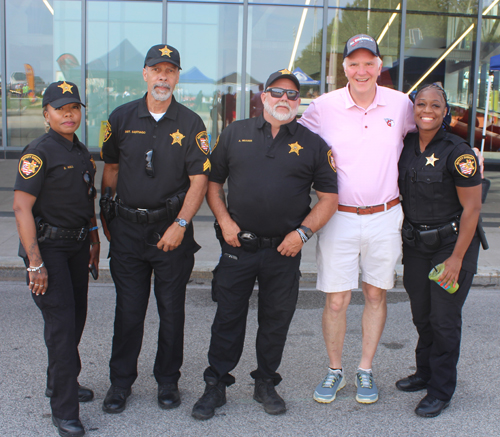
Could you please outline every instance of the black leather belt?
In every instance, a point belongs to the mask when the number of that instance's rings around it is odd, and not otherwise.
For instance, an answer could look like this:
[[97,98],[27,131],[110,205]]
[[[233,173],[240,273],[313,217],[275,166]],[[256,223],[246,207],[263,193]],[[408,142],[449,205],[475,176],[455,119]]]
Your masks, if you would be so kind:
[[238,233],[238,239],[243,249],[250,252],[255,252],[259,249],[270,248],[277,248],[285,238],[281,237],[259,237],[253,233],[248,231],[242,231]]
[[153,209],[138,209],[130,208],[118,202],[116,211],[119,216],[125,219],[134,223],[153,223],[167,219],[168,215],[168,211],[167,208]]
[[38,239],[41,243],[44,239],[61,240],[70,240],[83,241],[87,238],[89,227],[85,227],[74,229],[69,229],[58,227],[53,226],[45,223]]
[[429,231],[436,230],[441,238],[442,239],[446,238],[454,234],[458,234],[458,230],[459,224],[458,219],[457,221],[453,221],[444,225],[440,224],[441,225],[415,225],[415,230],[417,235],[419,235],[423,232]]

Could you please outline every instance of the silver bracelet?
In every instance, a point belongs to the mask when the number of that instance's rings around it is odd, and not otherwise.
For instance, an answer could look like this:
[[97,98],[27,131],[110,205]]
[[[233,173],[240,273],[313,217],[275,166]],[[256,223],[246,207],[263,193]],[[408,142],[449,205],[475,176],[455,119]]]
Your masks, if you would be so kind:
[[298,233],[301,239],[304,244],[308,241],[308,239],[304,232],[303,233],[302,229],[298,228],[296,230]]
[[44,262],[42,262],[40,266],[36,267],[31,267],[31,266],[27,268],[27,271],[30,272],[35,272],[40,273],[40,269],[44,266]]

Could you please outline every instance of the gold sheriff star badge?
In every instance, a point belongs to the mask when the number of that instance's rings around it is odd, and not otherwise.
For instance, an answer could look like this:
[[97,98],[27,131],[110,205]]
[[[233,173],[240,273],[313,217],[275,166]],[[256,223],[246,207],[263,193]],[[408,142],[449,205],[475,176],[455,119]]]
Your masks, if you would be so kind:
[[439,158],[435,158],[434,153],[429,157],[426,157],[426,159],[427,161],[425,165],[432,165],[433,167],[435,166],[435,162],[439,160]]
[[173,51],[169,49],[168,48],[165,44],[165,47],[161,49],[159,49],[162,54],[162,56],[166,56],[170,57],[170,53]]
[[68,84],[65,81],[61,84],[57,86],[62,89],[62,93],[71,92],[69,93],[73,94],[72,89],[73,86]]
[[291,74],[291,72],[287,69],[282,69],[284,70],[280,70],[279,72],[284,75],[285,74]]
[[299,142],[295,142],[295,143],[289,145],[291,149],[290,149],[289,153],[296,153],[299,157],[299,151],[303,149],[298,143]]
[[179,128],[176,132],[169,135],[173,138],[173,140],[172,144],[176,144],[177,142],[181,147],[182,145],[181,141],[185,138],[185,136],[179,132]]

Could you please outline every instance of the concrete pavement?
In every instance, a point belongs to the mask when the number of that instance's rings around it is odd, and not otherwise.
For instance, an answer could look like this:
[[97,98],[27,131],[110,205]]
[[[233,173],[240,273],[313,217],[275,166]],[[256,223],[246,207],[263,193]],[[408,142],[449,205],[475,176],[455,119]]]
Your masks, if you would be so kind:
[[[96,396],[94,402],[81,404],[80,416],[89,437],[247,437],[337,436],[420,437],[499,436],[497,418],[500,399],[495,376],[500,347],[498,312],[500,295],[498,288],[481,287],[472,289],[464,308],[463,321],[464,327],[456,393],[449,408],[436,418],[423,420],[412,411],[424,394],[399,392],[394,385],[395,381],[415,372],[414,350],[417,338],[406,294],[402,289],[388,293],[388,320],[374,361],[374,373],[380,393],[380,401],[371,405],[358,404],[355,400],[354,373],[360,357],[362,292],[355,292],[349,309],[344,361],[347,383],[332,404],[317,404],[312,398],[314,387],[324,377],[328,363],[321,331],[321,317],[324,300],[323,293],[310,289],[301,291],[297,309],[291,325],[280,371],[284,381],[276,388],[287,402],[288,412],[281,416],[268,416],[253,398],[253,381],[249,374],[255,367],[256,301],[253,295],[247,323],[246,344],[240,363],[233,373],[237,382],[227,389],[227,404],[217,410],[215,417],[205,422],[196,421],[190,415],[192,407],[204,390],[202,375],[206,366],[211,324],[216,308],[210,297],[208,281],[198,280],[188,290],[186,303],[185,358],[179,385],[182,401],[180,408],[168,411],[161,410],[156,403],[157,387],[152,375],[158,328],[158,318],[153,297],[147,315],[143,345],[138,367],[140,373],[123,414],[111,415],[102,412],[102,402],[109,386],[109,361],[114,313],[114,289],[112,284],[94,284],[90,287],[88,320],[80,348],[83,364],[80,382],[93,388]],[[47,357],[42,335],[43,325],[42,318],[23,282],[0,281],[0,435],[7,437],[55,436],[48,399],[44,397]]]

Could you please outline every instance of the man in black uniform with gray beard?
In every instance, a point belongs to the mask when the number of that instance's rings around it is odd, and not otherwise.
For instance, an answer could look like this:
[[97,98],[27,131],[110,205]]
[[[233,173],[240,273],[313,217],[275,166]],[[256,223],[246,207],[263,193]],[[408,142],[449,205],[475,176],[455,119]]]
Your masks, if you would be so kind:
[[161,408],[170,409],[180,405],[178,383],[183,357],[184,310],[186,286],[194,264],[194,254],[199,248],[193,237],[192,219],[201,204],[207,189],[207,176],[210,168],[208,139],[204,124],[198,115],[176,102],[172,93],[179,79],[180,57],[176,48],[163,44],[152,47],[146,55],[143,76],[149,90],[143,98],[120,106],[110,115],[101,156],[105,162],[102,186],[103,193],[117,194],[116,208],[104,208],[116,212],[116,217],[108,224],[106,235],[110,241],[110,269],[116,288],[117,297],[110,371],[111,386],[103,402],[103,410],[108,413],[120,413],[125,409],[127,397],[131,394],[131,387],[137,376],[137,362],[141,347],[152,272],[154,271],[154,288],[160,319],[157,355],[154,366],[154,375],[158,385],[158,403]]
[[[280,364],[289,326],[295,310],[298,295],[300,255],[303,244],[330,219],[337,207],[337,178],[329,147],[321,138],[296,122],[295,118],[300,103],[299,94],[300,85],[296,77],[286,69],[271,74],[261,98],[265,111],[259,117],[231,123],[222,133],[212,153],[212,172],[210,177],[207,200],[221,228],[222,257],[214,273],[213,292],[218,305],[212,329],[212,336],[208,356],[210,366],[205,370],[204,377],[206,384],[205,393],[193,407],[192,416],[205,421],[213,416],[216,408],[226,404],[225,390],[236,381],[229,373],[236,366],[242,354],[249,300],[257,278],[259,283],[258,331],[256,344],[257,356],[257,369],[250,374],[255,380],[254,399],[262,403],[266,412],[274,415],[286,412],[285,403],[274,388],[282,380],[277,370]],[[310,206],[311,184],[315,188],[319,201],[311,211]],[[226,206],[223,186],[228,179],[228,201]]]

